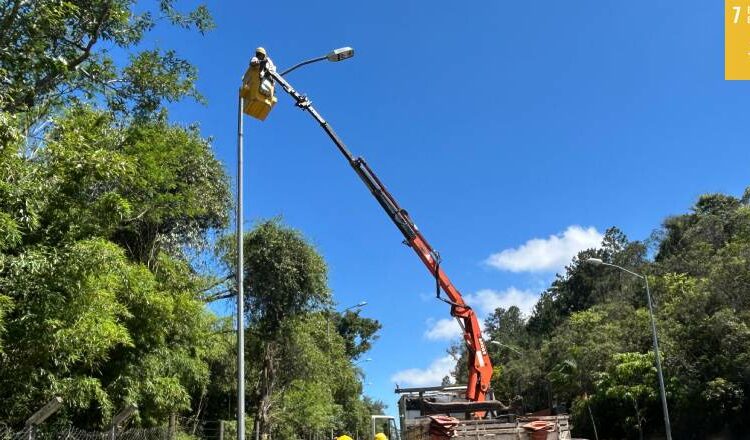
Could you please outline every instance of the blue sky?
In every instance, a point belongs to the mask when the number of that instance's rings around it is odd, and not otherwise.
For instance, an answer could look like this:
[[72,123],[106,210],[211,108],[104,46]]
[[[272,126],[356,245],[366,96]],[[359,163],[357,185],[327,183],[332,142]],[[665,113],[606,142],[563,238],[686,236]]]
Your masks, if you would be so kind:
[[[748,83],[723,81],[723,2],[584,1],[568,2],[473,2],[257,2],[224,0],[210,3],[218,28],[204,37],[172,30],[156,34],[156,45],[176,48],[199,67],[199,86],[209,105],[179,104],[171,112],[175,121],[199,122],[205,135],[213,136],[217,156],[235,173],[236,88],[255,46],[263,45],[280,68],[340,46],[354,46],[357,56],[340,64],[319,63],[290,74],[289,81],[309,96],[355,154],[364,155],[443,257],[443,267],[483,316],[494,306],[517,304],[528,310],[539,292],[576,250],[596,242],[606,227],[617,225],[633,239],[646,239],[665,216],[686,211],[698,195],[712,191],[739,195],[748,184]],[[384,328],[364,367],[368,394],[387,402],[395,413],[394,378],[402,385],[438,381],[448,365],[445,350],[455,330],[446,305],[433,299],[434,282],[384,214],[317,125],[281,94],[276,108],[265,122],[246,120],[246,216],[248,223],[279,215],[313,241],[330,265],[330,282],[340,309],[366,299],[364,315],[381,320]]]

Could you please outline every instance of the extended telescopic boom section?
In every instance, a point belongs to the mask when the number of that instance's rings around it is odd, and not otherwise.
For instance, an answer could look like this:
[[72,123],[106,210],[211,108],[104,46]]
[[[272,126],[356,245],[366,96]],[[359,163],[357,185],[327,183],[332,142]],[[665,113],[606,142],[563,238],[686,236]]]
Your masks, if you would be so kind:
[[[444,291],[448,299],[439,298],[451,305],[451,315],[456,318],[463,330],[463,335],[469,351],[468,364],[469,373],[466,396],[471,401],[480,402],[484,401],[490,385],[492,366],[487,350],[481,335],[481,329],[474,311],[465,302],[460,292],[456,289],[440,266],[440,256],[429,244],[411,219],[407,211],[402,208],[362,157],[355,157],[330,126],[315,109],[307,97],[299,93],[275,70],[269,70],[268,74],[296,101],[296,105],[311,115],[321,126],[403,235],[406,243],[412,248],[436,280],[437,294]],[[483,416],[485,411],[477,412],[477,416]]]

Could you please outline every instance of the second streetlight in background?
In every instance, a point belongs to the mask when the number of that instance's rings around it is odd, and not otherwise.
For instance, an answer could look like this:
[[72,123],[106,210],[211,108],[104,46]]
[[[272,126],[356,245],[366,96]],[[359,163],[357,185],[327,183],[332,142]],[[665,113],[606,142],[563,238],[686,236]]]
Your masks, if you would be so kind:
[[[346,308],[342,310],[341,314],[343,315],[345,313],[350,310],[363,307],[368,304],[366,301],[361,301],[361,302]],[[330,341],[330,321],[331,323],[330,317],[327,321],[327,337]]]
[[518,355],[522,355],[521,351],[518,349],[514,347],[500,342],[495,340],[491,340],[487,343],[491,344],[506,348],[518,354]]
[[617,265],[605,262],[601,259],[597,258],[590,258],[585,261],[592,265],[599,266],[601,265],[613,267],[643,280],[644,280],[652,329],[653,345],[655,353],[655,360],[657,371],[660,392],[663,410],[665,429],[667,440],[672,440],[671,431],[671,427],[668,410],[662,368],[660,358],[660,353],[651,296],[647,277],[629,270]]
[[342,312],[345,312],[356,308],[360,308],[363,307],[368,304],[366,301],[362,301],[358,303],[343,310]]

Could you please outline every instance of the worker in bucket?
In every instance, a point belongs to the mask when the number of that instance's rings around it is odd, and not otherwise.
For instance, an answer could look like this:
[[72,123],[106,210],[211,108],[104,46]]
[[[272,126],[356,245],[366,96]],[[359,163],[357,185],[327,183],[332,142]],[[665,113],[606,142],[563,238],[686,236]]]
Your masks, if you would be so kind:
[[388,440],[388,438],[384,433],[380,432],[375,435],[374,440]]
[[251,59],[250,63],[251,67],[256,67],[260,69],[260,76],[262,79],[260,87],[260,92],[269,97],[273,95],[273,82],[265,73],[266,71],[271,70],[275,71],[275,67],[273,63],[266,53],[265,49],[262,47],[258,47],[255,52],[255,56]]
[[260,120],[265,120],[277,101],[277,99],[274,95],[274,82],[269,72],[275,72],[275,66],[262,47],[258,47],[255,51],[255,56],[251,59],[250,64],[243,77],[240,95],[243,101],[243,113]]

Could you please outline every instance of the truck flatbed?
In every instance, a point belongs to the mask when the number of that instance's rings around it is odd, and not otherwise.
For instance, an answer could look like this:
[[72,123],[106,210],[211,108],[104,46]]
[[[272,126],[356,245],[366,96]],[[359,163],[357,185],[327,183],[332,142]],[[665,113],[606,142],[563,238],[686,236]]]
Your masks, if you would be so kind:
[[[546,433],[546,440],[571,440],[571,429],[568,415],[558,415],[556,416],[517,416],[513,422],[494,420],[460,420],[458,425],[455,429],[455,436],[450,438],[456,440],[530,440],[537,437],[532,437],[532,432],[522,426],[535,421],[546,421],[554,424],[553,430]],[[432,438],[430,431],[431,421],[429,417],[421,417],[409,421],[402,435],[403,440],[428,440]]]

